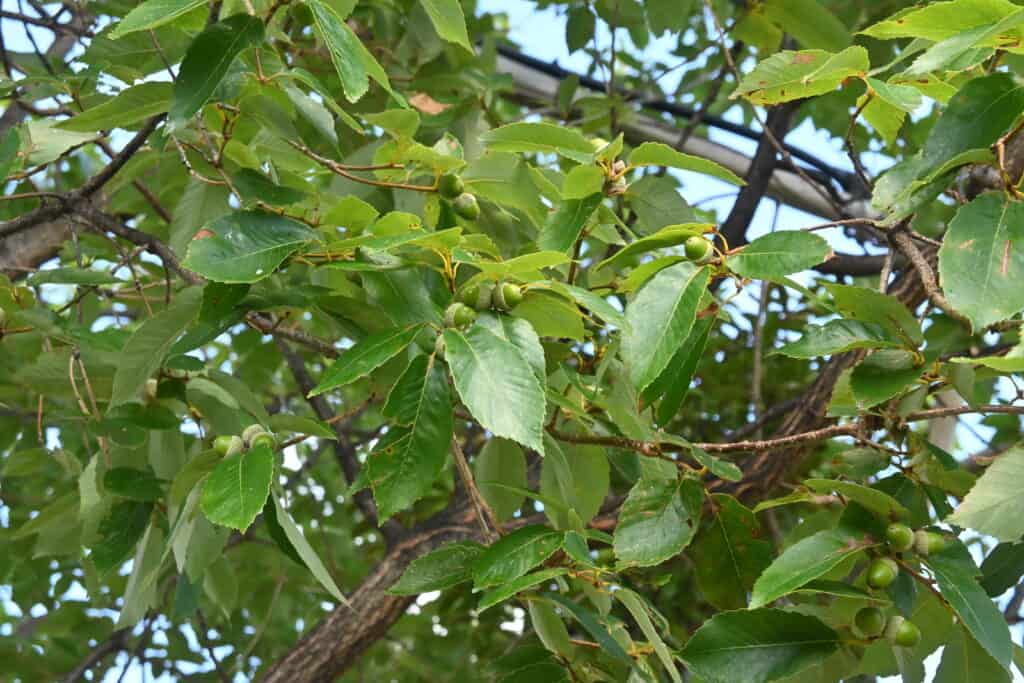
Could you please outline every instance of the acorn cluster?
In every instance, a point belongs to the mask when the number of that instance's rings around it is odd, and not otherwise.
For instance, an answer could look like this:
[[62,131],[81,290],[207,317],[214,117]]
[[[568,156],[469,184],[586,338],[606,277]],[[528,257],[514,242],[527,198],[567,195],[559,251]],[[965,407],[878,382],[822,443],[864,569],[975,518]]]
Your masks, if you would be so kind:
[[480,207],[475,195],[465,191],[465,184],[459,175],[451,173],[446,173],[439,178],[437,186],[438,192],[442,199],[448,201],[456,215],[469,221],[473,221],[479,218],[481,212]]
[[245,428],[241,435],[218,435],[213,442],[213,448],[223,456],[227,457],[250,450],[256,447],[265,446],[274,451],[278,444],[276,437],[261,425],[256,423]]
[[[921,632],[917,625],[904,617],[897,615],[886,618],[882,610],[877,607],[865,607],[858,611],[854,618],[854,626],[864,638],[871,639],[883,637],[898,647],[914,647],[920,642]],[[925,529],[914,530],[901,522],[888,525],[886,532],[887,547],[891,555],[897,555],[911,551],[922,557],[941,552],[946,547],[946,540],[941,534]],[[867,569],[866,580],[868,586],[873,589],[884,590],[894,583],[900,573],[900,565],[893,556],[883,556],[874,558]]]
[[477,312],[492,309],[502,312],[510,311],[523,301],[523,292],[520,286],[510,282],[489,283],[485,282],[469,286],[462,289],[458,296],[458,300],[447,308],[445,312],[444,323],[446,327],[464,327],[473,323]]

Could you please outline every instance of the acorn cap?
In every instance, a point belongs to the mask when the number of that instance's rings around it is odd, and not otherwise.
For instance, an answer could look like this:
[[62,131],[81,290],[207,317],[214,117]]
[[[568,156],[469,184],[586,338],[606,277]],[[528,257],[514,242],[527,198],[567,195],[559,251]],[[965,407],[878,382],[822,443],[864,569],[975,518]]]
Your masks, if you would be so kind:
[[246,427],[243,431],[241,437],[246,446],[250,445],[254,437],[259,434],[266,432],[266,429],[260,423],[255,423]]

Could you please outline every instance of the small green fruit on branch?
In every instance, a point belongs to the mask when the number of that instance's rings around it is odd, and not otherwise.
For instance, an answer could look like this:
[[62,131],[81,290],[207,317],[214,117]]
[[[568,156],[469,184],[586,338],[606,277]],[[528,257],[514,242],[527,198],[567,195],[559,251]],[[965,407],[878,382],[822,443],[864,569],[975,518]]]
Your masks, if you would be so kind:
[[254,437],[266,431],[262,424],[254,423],[245,428],[242,433],[242,438],[247,447],[251,444]]
[[874,559],[868,568],[867,577],[867,584],[873,588],[880,589],[886,588],[894,582],[899,572],[899,568],[896,562],[892,559],[887,557]]
[[463,194],[465,187],[464,183],[460,176],[452,173],[446,173],[441,176],[438,182],[438,191],[441,197],[448,200],[454,200]]
[[444,323],[446,327],[464,327],[473,323],[476,318],[476,311],[463,303],[456,302],[452,304],[445,310]]
[[277,441],[273,434],[268,433],[261,424],[255,423],[243,429],[242,438],[247,450],[262,445],[266,446],[273,451],[277,445]]
[[213,448],[221,455],[225,457],[231,456],[241,452],[246,448],[243,439],[237,435],[220,435],[215,438],[213,444]]
[[946,539],[940,534],[926,530],[920,529],[914,532],[913,545],[914,551],[918,554],[925,557],[929,555],[941,552],[946,546]]
[[491,305],[491,291],[493,286],[489,283],[483,283],[464,288],[460,293],[459,300],[463,303],[479,311],[488,310]]
[[265,446],[272,451],[276,449],[277,445],[277,440],[273,434],[266,432],[261,432],[253,437],[250,443],[250,448],[256,448],[261,446]]
[[263,445],[273,451],[278,445],[276,437],[259,424],[252,424],[244,429],[242,435],[221,435],[214,438],[213,448],[225,458]]
[[890,548],[896,552],[904,552],[910,550],[914,543],[914,531],[905,524],[893,523],[888,526],[886,532],[886,537]]
[[882,610],[876,607],[865,607],[858,611],[854,619],[854,624],[863,636],[867,638],[875,638],[882,634],[886,626],[886,620]]
[[695,235],[686,240],[684,244],[685,255],[688,260],[700,262],[707,258],[711,250],[711,245],[709,241],[703,237]]
[[453,209],[458,216],[467,220],[472,221],[479,219],[481,211],[478,201],[474,195],[466,192],[462,192],[452,202]]
[[513,309],[522,302],[523,296],[521,288],[515,284],[506,282],[500,284],[493,289],[492,294],[492,302],[495,308],[502,311],[507,311]]
[[521,287],[513,283],[506,282],[497,284],[485,283],[476,284],[462,289],[457,297],[461,303],[473,308],[478,311],[483,311],[493,308],[503,312],[513,309],[521,303],[524,297]]
[[908,648],[916,646],[921,641],[921,633],[918,627],[912,622],[899,615],[890,618],[885,629],[885,637],[895,645]]

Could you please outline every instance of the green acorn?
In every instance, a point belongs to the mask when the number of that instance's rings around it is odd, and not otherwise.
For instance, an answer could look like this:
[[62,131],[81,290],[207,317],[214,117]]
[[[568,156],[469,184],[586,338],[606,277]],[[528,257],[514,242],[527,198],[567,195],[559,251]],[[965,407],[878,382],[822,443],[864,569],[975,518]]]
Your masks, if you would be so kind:
[[277,439],[273,434],[264,431],[253,436],[250,442],[250,450],[264,445],[272,451],[276,449],[277,445]]
[[702,236],[695,235],[690,237],[685,241],[684,246],[686,259],[697,262],[703,261],[708,255],[711,249],[711,243]]
[[456,214],[462,218],[471,221],[475,221],[480,217],[481,211],[478,201],[474,195],[466,192],[462,192],[452,201],[452,206]]
[[492,296],[492,302],[495,308],[499,310],[506,311],[513,309],[523,300],[523,296],[521,288],[517,285],[505,282],[500,284],[493,289]]
[[438,191],[441,197],[449,200],[453,200],[459,197],[464,191],[465,186],[463,181],[459,175],[447,173],[441,176],[438,182]]
[[912,529],[905,524],[897,523],[893,523],[888,526],[886,532],[886,538],[891,549],[897,552],[904,552],[910,549],[914,544],[914,533]]
[[921,633],[918,627],[912,622],[899,615],[890,618],[885,629],[885,637],[895,645],[908,648],[916,646],[921,641]]
[[914,533],[913,548],[916,553],[924,557],[940,552],[945,549],[947,543],[945,537],[938,533],[922,529],[919,529]]
[[452,304],[446,309],[444,317],[444,323],[446,327],[464,327],[473,323],[476,318],[476,311],[463,303],[456,302]]
[[482,283],[463,288],[460,292],[458,298],[460,302],[477,310],[481,311],[489,309],[491,305],[491,292],[492,286],[488,283]]
[[261,424],[255,423],[245,428],[242,433],[242,439],[246,446],[250,447],[254,438],[258,435],[266,432],[266,429]]
[[241,437],[237,435],[221,435],[214,438],[213,447],[221,456],[226,457],[234,455],[243,451],[245,447],[245,445]]
[[864,637],[869,638],[874,638],[879,636],[884,630],[886,626],[886,620],[882,610],[876,607],[865,607],[858,611],[854,619],[854,624]]
[[868,568],[867,579],[867,583],[872,587],[878,589],[883,589],[891,585],[898,575],[899,571],[899,567],[893,559],[887,557],[874,559]]

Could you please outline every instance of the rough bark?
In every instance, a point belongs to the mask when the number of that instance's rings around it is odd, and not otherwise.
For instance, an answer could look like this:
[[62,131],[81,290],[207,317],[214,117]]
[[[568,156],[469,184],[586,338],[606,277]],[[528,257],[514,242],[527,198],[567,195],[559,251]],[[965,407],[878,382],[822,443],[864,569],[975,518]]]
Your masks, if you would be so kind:
[[38,225],[31,230],[0,239],[0,272],[12,279],[17,279],[36,269],[43,263],[56,256],[64,243],[70,237],[70,229],[66,220],[59,220]]
[[480,530],[467,508],[453,514],[440,526],[424,526],[396,544],[350,596],[348,605],[339,605],[298,642],[289,653],[275,663],[261,679],[265,683],[325,683],[333,680],[356,662],[361,654],[383,636],[402,615],[413,601],[412,597],[390,595],[386,591],[402,574],[413,559],[451,542],[479,537]]
[[[854,351],[834,356],[823,366],[822,370],[773,434],[773,438],[796,434],[820,428],[830,422],[826,415],[827,407],[836,383],[844,371],[854,366],[865,354],[861,351]],[[778,450],[759,453],[744,463],[744,479],[735,486],[716,481],[719,487],[729,489],[740,498],[753,499],[775,490],[801,461],[808,451],[808,447],[803,446],[795,449]],[[915,310],[927,297],[920,278],[914,269],[906,269],[889,289],[888,293],[894,296],[911,310]]]
[[[56,255],[69,235],[69,227],[66,221],[53,221],[36,226],[29,234],[11,235],[0,239],[0,272],[11,278],[21,277]],[[62,61],[80,39],[76,31],[86,28],[90,20],[86,13],[76,10],[68,25],[77,30],[57,35],[45,53],[49,61]],[[12,102],[0,117],[0,136],[23,120],[26,115],[26,111]]]

